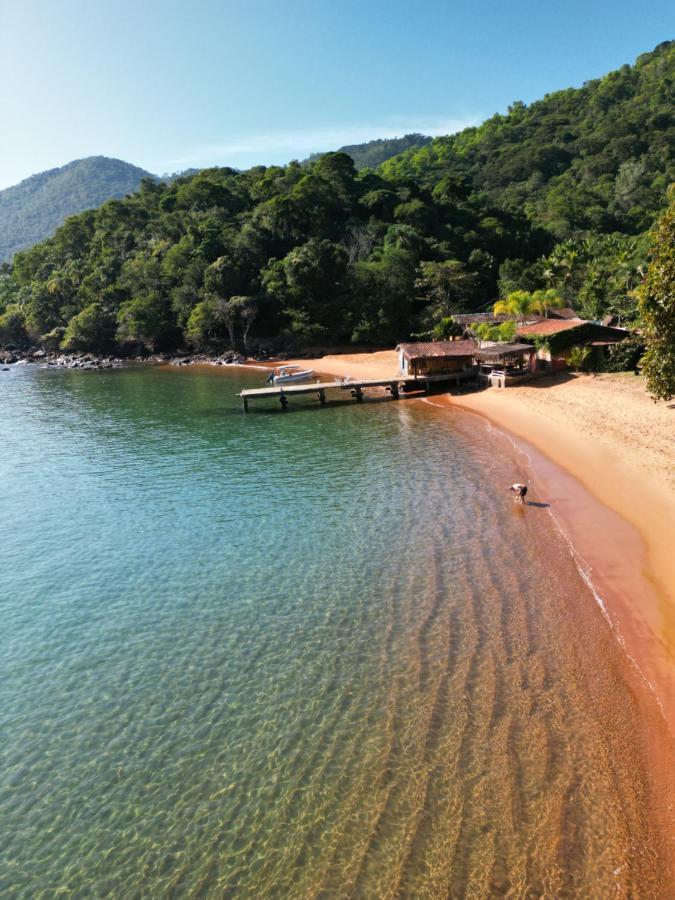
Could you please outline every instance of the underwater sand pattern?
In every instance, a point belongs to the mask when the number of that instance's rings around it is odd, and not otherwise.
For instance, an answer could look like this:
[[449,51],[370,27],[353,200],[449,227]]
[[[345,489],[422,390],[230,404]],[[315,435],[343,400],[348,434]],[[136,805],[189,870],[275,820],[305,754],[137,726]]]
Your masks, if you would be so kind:
[[2,458],[3,520],[14,523],[1,549],[3,645],[0,677],[0,894],[15,897],[64,896],[302,898],[667,896],[669,847],[654,810],[673,796],[658,794],[642,734],[660,735],[658,709],[626,659],[544,507],[515,507],[503,487],[524,473],[507,442],[469,417],[405,400],[239,415],[233,393],[252,376],[145,370],[104,373],[21,373],[0,400],[0,419],[9,435]]

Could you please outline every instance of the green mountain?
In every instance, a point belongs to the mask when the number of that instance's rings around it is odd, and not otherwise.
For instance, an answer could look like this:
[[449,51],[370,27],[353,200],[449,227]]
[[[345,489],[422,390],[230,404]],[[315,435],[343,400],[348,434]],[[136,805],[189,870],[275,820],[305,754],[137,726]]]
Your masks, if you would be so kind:
[[588,232],[622,232],[636,234],[647,229],[662,203],[669,183],[675,179],[675,43],[666,41],[652,52],[640,56],[634,66],[626,65],[598,80],[588,81],[582,88],[557,91],[528,106],[520,102],[514,103],[506,115],[495,115],[480,126],[466,129],[456,135],[436,138],[427,146],[400,154],[382,165],[382,174],[389,178],[411,177],[426,188],[440,190],[466,189],[480,193],[503,210],[524,211],[530,221],[560,239]]
[[112,197],[122,197],[138,190],[142,177],[153,177],[142,169],[120,160],[98,156],[73,161],[64,166],[34,175],[16,185],[0,191],[0,262],[10,259],[16,251],[28,247],[49,236],[68,216],[98,206]]
[[[382,139],[376,139],[365,143],[342,146],[337,152],[345,153],[351,157],[357,170],[365,168],[375,168],[390,158],[411,148],[417,148],[425,146],[432,141],[431,137],[416,133],[411,133],[400,138]],[[315,153],[308,158],[307,162],[314,162],[323,154]]]
[[666,185],[675,179],[674,83],[675,45],[666,43],[605,78],[553,94],[529,106],[519,103],[480,126],[402,153],[377,168],[358,171],[347,153],[327,153],[309,163],[249,169],[212,168],[165,183],[144,178],[138,193],[69,218],[50,239],[15,255],[12,268],[0,269],[0,344],[39,342],[68,349],[167,349],[185,345],[214,350],[255,339],[293,346],[351,341],[386,344],[433,329],[454,312],[475,310],[515,290],[551,289],[588,319],[614,314],[624,322],[637,316],[635,289],[643,277],[649,254],[647,231],[666,204]]

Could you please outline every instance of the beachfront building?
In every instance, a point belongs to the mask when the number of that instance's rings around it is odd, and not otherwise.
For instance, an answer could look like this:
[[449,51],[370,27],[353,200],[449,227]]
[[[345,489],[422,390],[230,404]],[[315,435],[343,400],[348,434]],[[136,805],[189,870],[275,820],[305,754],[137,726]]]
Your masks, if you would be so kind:
[[477,369],[475,359],[475,355],[478,345],[474,340],[455,340],[453,341],[442,341],[399,344],[397,348],[399,363],[399,371],[402,376],[420,377],[429,380],[452,380],[457,381],[475,377]]
[[631,334],[627,330],[608,326],[577,318],[568,319],[543,319],[537,322],[529,322],[518,326],[516,334],[521,341],[530,342],[536,347],[537,370],[542,371],[563,371],[567,366],[567,359],[573,347],[591,346],[594,357],[598,358],[604,355],[609,347],[627,338]]
[[475,355],[478,365],[478,375],[479,383],[503,388],[509,385],[519,384],[529,379],[536,370],[536,351],[533,345],[528,343],[490,343],[482,345]]

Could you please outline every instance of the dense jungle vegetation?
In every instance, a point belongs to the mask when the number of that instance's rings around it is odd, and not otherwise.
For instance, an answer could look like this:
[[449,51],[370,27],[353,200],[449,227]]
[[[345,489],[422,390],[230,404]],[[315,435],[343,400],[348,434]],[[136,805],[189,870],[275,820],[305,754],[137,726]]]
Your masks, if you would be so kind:
[[604,78],[550,95],[528,107],[520,102],[476,128],[405,151],[374,169],[357,170],[347,153],[328,153],[309,163],[238,171],[215,167],[165,184],[146,178],[136,194],[69,218],[51,238],[17,255],[0,272],[0,343],[38,342],[65,349],[163,350],[187,345],[212,350],[261,341],[287,347],[348,342],[390,344],[413,333],[427,333],[452,312],[481,308],[516,290],[554,289],[584,317],[597,318],[611,312],[627,323],[638,315],[637,296],[649,258],[649,230],[666,205],[667,184],[675,179],[674,44],[668,43]]
[[646,346],[646,352],[642,361],[649,391],[655,399],[671,400],[675,395],[675,185],[671,185],[669,192],[670,204],[654,230],[650,265],[645,279],[638,292],[640,307],[640,319]]

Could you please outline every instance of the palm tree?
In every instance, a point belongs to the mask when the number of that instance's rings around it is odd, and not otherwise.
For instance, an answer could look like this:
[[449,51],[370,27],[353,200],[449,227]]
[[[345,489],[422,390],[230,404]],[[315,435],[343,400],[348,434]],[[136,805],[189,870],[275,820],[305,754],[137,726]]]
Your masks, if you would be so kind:
[[567,360],[568,365],[575,371],[580,372],[585,369],[591,353],[591,348],[588,346],[574,346],[569,353]]
[[495,303],[493,309],[495,315],[505,315],[512,316],[522,323],[532,311],[532,294],[526,291],[518,290],[509,294],[505,300],[500,300]]
[[[578,278],[589,247],[583,247],[583,242],[578,243],[568,240],[556,246],[546,260],[547,266],[544,275],[549,285],[557,285],[562,291],[566,298],[572,295],[577,287]],[[576,249],[581,246],[582,250]]]
[[566,304],[556,289],[549,289],[547,290],[537,290],[532,295],[531,310],[548,318],[548,310],[562,307]]

